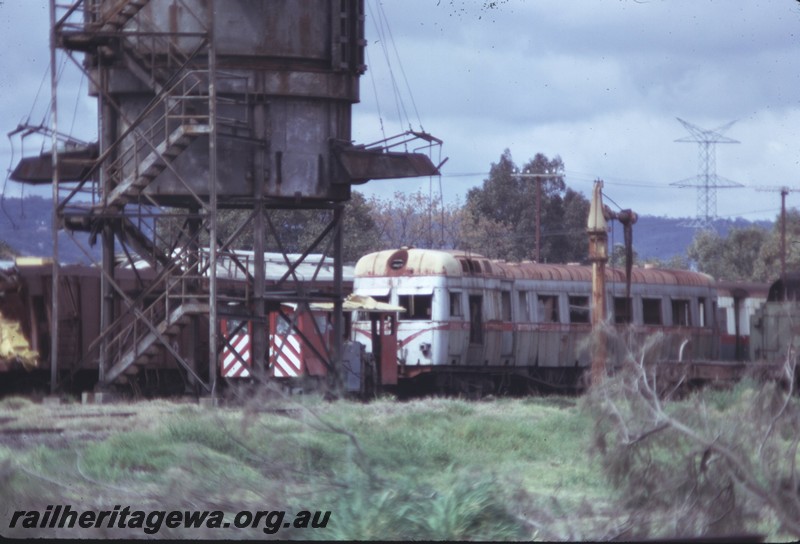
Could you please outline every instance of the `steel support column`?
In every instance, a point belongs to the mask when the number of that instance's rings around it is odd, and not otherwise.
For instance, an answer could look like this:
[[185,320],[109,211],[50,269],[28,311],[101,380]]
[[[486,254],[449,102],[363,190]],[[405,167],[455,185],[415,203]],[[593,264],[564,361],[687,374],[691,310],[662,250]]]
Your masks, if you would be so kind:
[[334,369],[334,383],[336,388],[343,388],[342,371],[343,337],[344,336],[343,305],[344,296],[343,287],[343,238],[344,204],[337,204],[333,211],[333,221],[335,225],[333,232],[334,274],[334,295],[333,332],[334,336],[332,369]]
[[209,200],[207,209],[209,234],[209,383],[212,398],[216,395],[217,371],[218,360],[217,345],[219,327],[217,302],[217,212],[218,208],[217,187],[217,130],[216,107],[216,52],[214,32],[214,21],[216,12],[214,0],[209,0],[208,4],[210,12],[208,34],[208,60],[209,144],[209,171],[208,180]]
[[59,217],[57,207],[59,192],[58,116],[57,111],[57,89],[58,81],[56,51],[57,46],[56,25],[56,7],[55,0],[50,0],[50,60],[51,94],[52,151],[52,192],[54,205],[52,215],[53,259],[52,268],[51,309],[50,382],[50,393],[56,393],[58,373],[59,318],[59,250],[58,243]]

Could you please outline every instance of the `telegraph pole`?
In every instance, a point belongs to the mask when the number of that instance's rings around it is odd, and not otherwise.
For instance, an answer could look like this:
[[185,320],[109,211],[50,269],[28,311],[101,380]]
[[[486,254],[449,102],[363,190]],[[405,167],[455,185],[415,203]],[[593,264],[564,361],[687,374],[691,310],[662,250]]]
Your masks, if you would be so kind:
[[546,178],[560,177],[560,174],[548,173],[525,173],[512,173],[511,176],[518,179],[533,179],[536,185],[535,192],[535,245],[534,260],[541,263],[541,212],[542,190],[542,183]]
[[780,192],[781,196],[781,213],[780,217],[781,227],[781,239],[780,243],[781,263],[781,278],[785,277],[786,269],[786,209],[785,205],[786,197],[790,192],[799,192],[800,189],[792,189],[786,186],[780,186],[776,187],[756,187],[756,191]]

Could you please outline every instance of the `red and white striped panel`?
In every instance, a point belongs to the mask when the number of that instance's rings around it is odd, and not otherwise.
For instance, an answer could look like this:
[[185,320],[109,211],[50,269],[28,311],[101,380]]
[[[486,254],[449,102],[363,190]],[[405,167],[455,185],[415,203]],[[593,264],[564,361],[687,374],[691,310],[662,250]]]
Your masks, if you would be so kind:
[[299,339],[294,335],[285,336],[281,335],[270,335],[271,349],[271,361],[273,369],[273,373],[275,377],[299,377],[302,373],[302,359]]
[[[249,334],[237,334],[229,341],[233,348],[226,345],[223,349],[221,356],[221,376],[227,378],[245,378],[250,376],[249,368],[251,357],[251,339]],[[242,360],[236,356],[237,352],[246,363],[242,365]]]

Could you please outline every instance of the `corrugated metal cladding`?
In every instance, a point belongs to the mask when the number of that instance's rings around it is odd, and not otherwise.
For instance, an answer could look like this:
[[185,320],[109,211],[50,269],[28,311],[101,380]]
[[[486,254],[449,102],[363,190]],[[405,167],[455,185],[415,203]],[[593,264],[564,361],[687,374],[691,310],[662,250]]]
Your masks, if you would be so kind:
[[[591,282],[591,266],[546,264],[528,262],[520,263],[511,263],[489,259],[477,254],[458,251],[445,251],[418,249],[402,249],[400,250],[388,250],[370,254],[364,257],[357,263],[355,271],[356,276],[398,276],[421,275],[477,276],[515,279],[520,279]],[[642,284],[705,286],[713,285],[713,278],[704,274],[682,270],[673,270],[646,268],[634,268],[632,272],[632,282]],[[606,281],[620,283],[625,281],[625,270],[606,268]]]

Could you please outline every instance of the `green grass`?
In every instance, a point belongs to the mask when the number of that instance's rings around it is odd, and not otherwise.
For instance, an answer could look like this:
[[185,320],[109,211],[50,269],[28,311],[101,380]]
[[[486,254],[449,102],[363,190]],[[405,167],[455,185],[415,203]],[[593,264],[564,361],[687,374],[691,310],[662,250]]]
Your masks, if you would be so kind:
[[[559,537],[539,522],[546,520],[555,503],[567,512],[576,511],[587,501],[608,506],[616,499],[589,453],[592,422],[572,398],[503,399],[487,402],[471,402],[455,399],[327,403],[313,397],[298,400],[256,402],[242,409],[228,408],[206,409],[191,405],[171,405],[162,401],[115,408],[138,413],[134,418],[94,417],[83,422],[98,428],[107,422],[113,434],[101,440],[76,439],[66,447],[35,447],[23,453],[0,448],[0,479],[13,484],[1,493],[6,504],[66,501],[109,508],[116,504],[131,504],[141,508],[221,509],[231,513],[246,509],[331,510],[331,521],[325,530],[283,530],[275,536],[282,538],[362,539],[507,540]],[[27,419],[14,421],[13,425],[40,424],[52,419],[41,405],[0,405],[0,415],[25,412]],[[257,531],[213,536],[264,538],[264,534]],[[68,420],[69,430],[79,432],[79,421]],[[91,408],[77,406],[68,408],[76,414]],[[88,536],[61,532],[60,537]],[[13,536],[39,536],[28,533],[17,533]],[[179,534],[194,539],[192,531]],[[53,487],[48,479],[64,484]]]

